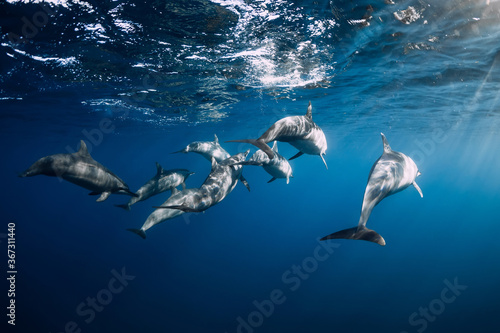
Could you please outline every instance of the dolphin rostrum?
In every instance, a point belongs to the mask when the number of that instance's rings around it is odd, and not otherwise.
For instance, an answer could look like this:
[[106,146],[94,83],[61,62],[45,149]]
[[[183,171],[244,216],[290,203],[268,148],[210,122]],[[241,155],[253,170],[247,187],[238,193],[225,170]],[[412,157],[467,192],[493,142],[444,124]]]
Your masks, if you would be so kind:
[[136,193],[139,196],[130,198],[129,203],[117,205],[114,206],[130,210],[132,205],[139,201],[143,201],[153,196],[169,190],[174,191],[172,190],[181,184],[184,190],[186,188],[185,181],[194,172],[184,169],[178,169],[164,170],[159,163],[156,163],[157,171],[156,175],[140,188]]
[[333,239],[355,239],[371,241],[380,245],[386,245],[385,241],[383,237],[373,230],[367,228],[366,223],[374,207],[386,197],[401,191],[411,185],[415,187],[422,198],[423,196],[422,192],[415,180],[420,174],[415,162],[409,157],[402,153],[394,151],[391,148],[383,133],[381,133],[384,151],[382,155],[373,165],[369,175],[368,183],[365,190],[360,219],[357,227],[342,230],[324,237],[320,240]]
[[212,156],[212,170],[200,188],[196,189],[186,189],[181,191],[177,191],[160,206],[155,206],[156,210],[150,215],[140,229],[127,229],[133,232],[144,238],[146,237],[145,231],[155,225],[180,215],[186,212],[202,212],[220,202],[233,190],[237,183],[243,167],[237,163],[244,161],[250,150],[245,151],[247,152],[237,154],[219,163]]
[[70,182],[92,191],[90,195],[100,195],[96,202],[104,201],[113,193],[130,195],[135,197],[137,195],[129,190],[127,184],[117,176],[105,167],[93,159],[89,153],[85,142],[81,139],[79,152],[69,154],[57,154],[44,157],[37,161],[25,171],[18,176],[23,177],[29,177],[37,175],[43,175],[59,177]]
[[242,142],[254,145],[265,152],[271,160],[274,158],[274,153],[267,143],[275,140],[283,142],[287,142],[299,150],[299,153],[293,156],[290,160],[294,159],[304,154],[315,155],[319,155],[328,169],[324,156],[327,149],[327,144],[325,134],[317,124],[312,120],[312,106],[310,101],[309,103],[306,115],[302,116],[291,116],[281,119],[276,122],[263,134],[257,139],[235,140],[227,141],[230,142]]
[[[227,159],[231,156],[219,143],[218,137],[214,133],[214,141],[196,141],[189,144],[183,149],[172,153],[187,153],[192,152],[197,153],[201,155],[209,161],[211,161],[212,157],[216,159],[219,163]],[[245,187],[250,191],[250,187],[246,179],[241,174],[240,180]]]
[[241,162],[237,164],[243,165],[247,165],[262,166],[264,170],[272,176],[271,180],[267,181],[269,183],[279,178],[285,178],[288,185],[289,181],[289,178],[293,178],[292,169],[288,160],[278,153],[277,141],[274,142],[272,149],[275,156],[272,160],[261,150],[256,151],[251,157],[248,161]]

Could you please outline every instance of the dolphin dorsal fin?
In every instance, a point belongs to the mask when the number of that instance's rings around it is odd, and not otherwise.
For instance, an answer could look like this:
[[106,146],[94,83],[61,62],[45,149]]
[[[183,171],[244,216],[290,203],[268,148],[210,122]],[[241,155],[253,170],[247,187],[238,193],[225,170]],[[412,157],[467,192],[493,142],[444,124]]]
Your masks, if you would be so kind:
[[384,152],[386,152],[387,153],[392,151],[392,150],[384,134],[382,132],[381,135],[383,143]]
[[214,142],[215,144],[219,144],[219,140],[216,134],[214,134]]
[[77,154],[83,157],[91,157],[87,147],[84,141],[82,139],[80,142],[80,148]]
[[218,164],[216,159],[212,156],[211,158],[212,170],[214,170],[216,168],[217,164]]
[[309,103],[306,114],[306,117],[312,120],[312,105],[310,101],[309,102]]
[[278,150],[277,141],[274,141],[272,149],[275,153],[278,153]]
[[157,175],[160,175],[162,173],[163,169],[161,165],[157,162],[156,161]]

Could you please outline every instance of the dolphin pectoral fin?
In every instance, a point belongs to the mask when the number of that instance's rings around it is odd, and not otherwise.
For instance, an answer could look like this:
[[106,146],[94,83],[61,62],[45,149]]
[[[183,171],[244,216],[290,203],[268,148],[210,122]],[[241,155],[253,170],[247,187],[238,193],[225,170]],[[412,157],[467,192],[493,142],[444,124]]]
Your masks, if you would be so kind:
[[141,229],[136,229],[131,228],[127,229],[127,230],[132,232],[140,236],[141,238],[146,239],[146,235],[145,231]]
[[153,206],[153,208],[160,209],[175,209],[180,210],[184,212],[203,212],[200,210],[195,209],[182,205],[172,205],[170,206]]
[[132,210],[131,209],[130,207],[132,207],[128,204],[115,204],[116,207],[122,208],[128,211]]
[[250,186],[248,182],[243,176],[242,174],[240,177],[241,178],[239,178],[242,183],[248,190],[250,193]]
[[304,153],[300,151],[298,153],[293,156],[294,157],[289,158],[289,160],[292,160],[297,158],[303,155]]
[[320,156],[324,163],[327,170],[328,170],[328,167],[323,155],[320,155]]
[[320,239],[322,240],[333,239],[346,239],[363,240],[373,242],[383,246],[387,245],[383,237],[373,230],[363,227],[362,228],[354,227],[355,228],[350,228],[339,231],[331,234]]
[[272,149],[268,146],[264,140],[260,139],[246,139],[244,140],[235,140],[225,141],[228,142],[233,142],[248,143],[253,145],[265,152],[270,159],[274,159],[274,153]]
[[420,188],[416,182],[415,181],[412,183],[415,188],[416,188],[419,193],[421,197],[422,198],[423,198],[423,194]]
[[111,192],[102,192],[101,196],[95,201],[97,202],[101,202],[106,200],[111,194]]
[[277,178],[276,177],[272,177],[267,183],[270,183],[276,180]]

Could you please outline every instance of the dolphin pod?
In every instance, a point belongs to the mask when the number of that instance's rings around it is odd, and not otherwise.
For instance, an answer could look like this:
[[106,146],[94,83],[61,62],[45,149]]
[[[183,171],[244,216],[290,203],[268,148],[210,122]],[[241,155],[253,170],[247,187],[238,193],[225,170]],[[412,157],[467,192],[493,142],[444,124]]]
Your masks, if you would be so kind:
[[300,151],[289,160],[292,160],[304,154],[315,155],[319,155],[323,161],[326,168],[328,168],[325,160],[323,156],[327,149],[327,144],[325,135],[319,126],[316,125],[312,119],[312,105],[310,101],[305,116],[292,116],[286,117],[277,121],[257,139],[231,140],[226,142],[239,142],[252,144],[266,153],[270,159],[274,159],[274,153],[267,143],[273,141],[287,142]]
[[[239,180],[250,190],[249,184],[242,174],[243,166],[248,165],[260,166],[273,177],[268,183],[283,177],[288,184],[292,174],[292,169],[288,161],[279,154],[276,141],[287,142],[300,151],[289,160],[294,159],[304,154],[319,155],[327,168],[324,157],[327,145],[324,133],[312,120],[312,107],[310,101],[306,115],[286,117],[276,122],[257,139],[235,140],[226,142],[242,142],[252,144],[260,149],[246,162],[246,158],[250,150],[232,156],[222,148],[216,135],[214,141],[195,141],[175,153],[184,153],[193,152],[201,155],[211,162],[212,166],[210,173],[199,188],[186,188],[185,181],[193,173],[185,169],[164,170],[157,162],[157,173],[135,193],[117,176],[91,157],[83,140],[79,151],[72,154],[59,154],[43,157],[18,176],[27,177],[38,175],[56,176],[87,189],[91,191],[90,195],[99,195],[98,202],[106,200],[111,194],[126,194],[133,197],[126,204],[114,205],[128,210],[134,204],[166,191],[171,190],[171,196],[160,206],[153,206],[154,210],[139,229],[126,229],[146,239],[146,231],[155,225],[189,212],[202,212],[219,203],[230,194]],[[353,239],[370,241],[382,245],[386,244],[384,238],[373,230],[367,228],[366,224],[374,207],[386,197],[403,190],[412,184],[423,198],[423,194],[415,180],[420,174],[415,162],[405,154],[392,150],[385,136],[381,133],[384,152],[371,168],[365,192],[358,226],[336,232],[320,239]],[[272,149],[266,144],[274,140]],[[182,186],[182,191],[177,190],[177,186]]]
[[243,166],[236,164],[239,162],[244,161],[250,150],[245,151],[247,152],[237,154],[218,163],[214,157],[212,157],[212,168],[210,173],[202,185],[197,189],[187,189],[175,193],[160,206],[155,206],[156,210],[149,216],[140,229],[127,229],[146,239],[146,233],[144,232],[153,226],[178,216],[186,212],[202,212],[222,201],[234,188],[240,178]]
[[[213,158],[215,158],[217,162],[221,162],[230,157],[230,155],[225,149],[220,146],[217,135],[214,135],[214,141],[196,141],[189,144],[183,149],[172,153],[172,154],[179,153],[185,153],[193,152],[199,154],[205,158],[209,161]],[[246,179],[240,174],[240,180],[250,192],[250,187]]]

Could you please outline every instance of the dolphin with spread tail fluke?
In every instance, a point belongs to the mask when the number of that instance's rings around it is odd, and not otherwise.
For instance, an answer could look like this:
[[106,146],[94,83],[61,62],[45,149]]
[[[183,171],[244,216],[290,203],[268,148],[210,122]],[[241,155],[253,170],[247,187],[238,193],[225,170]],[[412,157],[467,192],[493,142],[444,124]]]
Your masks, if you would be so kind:
[[383,246],[386,243],[383,237],[373,230],[367,228],[366,224],[374,207],[386,197],[401,191],[412,185],[416,188],[422,198],[423,196],[422,192],[415,180],[420,174],[418,168],[413,160],[404,154],[392,150],[385,136],[381,133],[384,151],[382,155],[374,164],[370,172],[367,186],[365,190],[360,219],[357,227],[347,229],[339,231],[324,237],[320,240],[335,239],[353,239],[370,241]]
[[290,160],[294,159],[304,154],[315,155],[319,155],[328,169],[324,156],[327,149],[327,144],[325,134],[317,124],[312,120],[312,106],[310,101],[305,116],[291,116],[281,119],[276,122],[263,134],[257,139],[233,140],[226,142],[240,142],[252,144],[266,153],[270,159],[274,159],[274,154],[272,150],[267,144],[268,142],[275,141],[287,142],[299,150],[297,154],[293,156]]

